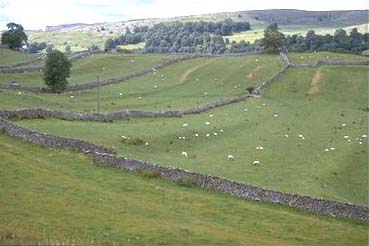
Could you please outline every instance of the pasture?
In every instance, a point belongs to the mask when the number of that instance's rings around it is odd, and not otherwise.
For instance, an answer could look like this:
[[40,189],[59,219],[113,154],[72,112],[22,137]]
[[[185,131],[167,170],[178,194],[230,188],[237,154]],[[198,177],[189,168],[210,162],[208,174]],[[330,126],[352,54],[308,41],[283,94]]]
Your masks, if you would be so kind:
[[31,54],[23,53],[11,50],[10,49],[0,48],[0,67],[3,66],[9,66],[14,65],[20,63],[26,62],[37,59],[37,55],[35,54]]
[[[119,110],[123,108],[138,109],[166,109],[187,108],[204,103],[244,93],[248,87],[257,85],[262,81],[266,79],[282,66],[282,63],[277,55],[267,55],[263,56],[226,57],[212,58],[196,58],[172,65],[146,75],[135,78],[123,83],[101,87],[100,89],[101,111],[108,111]],[[0,96],[4,102],[0,107],[4,108],[35,107],[43,107],[83,112],[96,112],[97,96],[95,89],[57,95],[45,94],[38,94],[23,92],[19,95],[17,91],[1,91]],[[95,76],[94,72],[90,74],[81,69],[78,73],[82,76]],[[104,73],[112,77],[116,77],[115,73],[106,73]],[[151,56],[142,56],[142,59],[150,59]],[[8,74],[10,80],[15,74]],[[156,60],[158,56],[153,56]],[[138,65],[135,65],[138,71]]]
[[0,192],[0,244],[60,244],[91,245],[161,245],[165,244],[188,245],[240,245],[248,244],[255,245],[323,245],[366,245],[368,241],[366,224],[347,220],[340,220],[328,217],[305,213],[300,211],[279,206],[244,200],[194,187],[187,187],[144,174],[138,174],[95,166],[90,158],[76,153],[53,150],[28,143],[0,134],[1,181]]
[[[367,142],[367,100],[368,82],[367,67],[352,67],[324,66],[319,68],[301,69],[291,69],[265,90],[262,97],[218,108],[199,115],[192,115],[181,118],[161,119],[135,119],[116,121],[112,123],[80,122],[73,122],[57,120],[25,120],[18,123],[30,128],[63,136],[84,139],[107,146],[114,146],[121,155],[167,165],[174,166],[246,182],[267,188],[348,202],[367,204],[368,198],[368,174],[367,165],[368,161]],[[142,103],[147,108],[144,95],[136,107]],[[188,159],[181,155],[182,151],[188,152]],[[179,100],[180,104],[174,108],[180,107],[187,102]],[[234,155],[234,160],[227,159],[227,155]],[[207,80],[206,84],[211,84],[213,80]],[[122,136],[132,140],[127,142]],[[255,165],[255,160],[261,163]],[[178,89],[178,93],[185,92]],[[196,91],[193,87],[192,94]],[[148,146],[143,144],[148,141]]]
[[[113,54],[97,54],[75,61],[71,69],[71,76],[68,80],[70,85],[72,85],[96,81],[96,77],[99,76],[101,80],[113,78],[122,76],[149,68],[164,61],[174,58],[174,56],[162,55],[135,55]],[[24,73],[14,73],[1,75],[0,79],[0,83],[7,83],[11,81],[16,81],[22,84],[26,85],[43,86],[44,84],[42,72],[26,72]]]

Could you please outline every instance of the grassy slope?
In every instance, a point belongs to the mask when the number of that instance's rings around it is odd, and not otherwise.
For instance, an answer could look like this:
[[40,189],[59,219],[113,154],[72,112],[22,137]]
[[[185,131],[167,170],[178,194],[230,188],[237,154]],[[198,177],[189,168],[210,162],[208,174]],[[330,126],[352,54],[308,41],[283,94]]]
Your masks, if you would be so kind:
[[[231,57],[213,58],[199,58],[185,61],[179,64],[172,65],[150,74],[133,79],[126,83],[102,87],[100,91],[101,99],[102,111],[118,110],[123,108],[148,109],[185,108],[222,98],[237,95],[244,92],[248,86],[256,85],[267,78],[282,66],[278,56],[272,55],[263,55],[261,56]],[[4,91],[0,92],[0,97],[4,102],[0,107],[7,108],[38,106],[78,111],[85,111],[90,112],[96,110],[96,89],[74,93],[75,98],[71,99],[70,94],[52,95],[42,95],[30,93],[25,93],[18,95],[16,91]],[[203,95],[206,91],[209,95]]]
[[[142,70],[146,68],[149,68],[165,60],[171,59],[173,57],[166,55],[131,55],[109,54],[99,54],[75,61],[71,70],[71,76],[68,80],[71,85],[93,81],[96,81],[96,76],[99,75],[101,79],[105,79],[117,77]],[[16,81],[26,85],[33,85],[42,86],[44,83],[42,78],[44,73],[40,72],[32,72],[30,73],[17,73],[5,74],[1,76],[0,83],[6,83],[10,81]]]
[[0,134],[0,155],[1,161],[0,184],[0,244],[21,243],[60,243],[89,244],[152,245],[310,245],[368,245],[367,225],[360,223],[314,215],[283,207],[248,201],[196,188],[181,187],[160,179],[154,179],[113,169],[94,166],[89,158],[75,153],[52,150],[34,145]]
[[11,49],[0,48],[0,66],[5,66],[19,63],[26,62],[32,60],[37,59],[37,55],[33,54],[29,54],[23,53],[17,51],[9,50]]
[[[217,175],[273,189],[358,203],[368,203],[368,163],[367,140],[362,138],[362,146],[356,138],[367,133],[367,102],[368,80],[367,67],[335,67],[329,66],[316,69],[292,69],[268,88],[261,99],[253,99],[213,110],[208,113],[173,119],[134,119],[109,123],[73,122],[53,120],[33,120],[19,122],[26,126],[59,135],[90,140],[97,143],[115,147],[119,153],[127,156]],[[121,143],[121,135],[149,142],[149,146]],[[236,156],[234,161],[227,160],[228,153]],[[324,148],[336,147],[336,151],[325,152]],[[189,158],[181,157],[182,150],[188,152]],[[260,166],[252,166],[254,160],[262,161]],[[256,150],[256,146],[264,146],[264,151]],[[345,134],[351,138],[351,143],[344,139]],[[178,136],[185,136],[187,140],[179,140]],[[315,94],[308,94],[313,86]],[[305,141],[297,136],[301,134],[305,136]],[[193,89],[194,95],[202,91]],[[182,127],[183,123],[188,123],[189,127]],[[204,125],[208,120],[212,124]],[[195,137],[195,133],[199,133],[200,137]],[[214,131],[220,135],[213,136]],[[347,126],[341,127],[344,122]],[[208,132],[211,136],[205,137]]]

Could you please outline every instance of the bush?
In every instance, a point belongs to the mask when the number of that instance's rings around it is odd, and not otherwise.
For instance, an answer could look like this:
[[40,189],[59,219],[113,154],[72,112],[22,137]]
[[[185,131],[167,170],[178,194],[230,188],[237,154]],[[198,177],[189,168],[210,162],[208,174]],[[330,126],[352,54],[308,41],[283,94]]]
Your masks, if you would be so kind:
[[50,88],[52,92],[57,92],[59,93],[65,90],[68,83],[67,79],[70,75],[70,69],[72,65],[66,56],[61,51],[55,50],[48,53],[45,66],[44,73],[44,80],[46,85]]

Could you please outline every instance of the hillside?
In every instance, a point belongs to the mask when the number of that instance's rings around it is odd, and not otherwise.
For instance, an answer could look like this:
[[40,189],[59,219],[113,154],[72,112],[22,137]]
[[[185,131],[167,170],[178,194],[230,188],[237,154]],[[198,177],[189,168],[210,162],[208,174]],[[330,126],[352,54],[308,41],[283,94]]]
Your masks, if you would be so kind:
[[63,50],[67,43],[71,45],[73,51],[86,50],[90,45],[95,44],[102,48],[107,39],[122,34],[123,30],[137,26],[152,26],[157,23],[179,21],[179,22],[198,21],[221,21],[230,18],[236,21],[246,21],[250,23],[253,30],[242,34],[241,37],[231,38],[231,40],[237,40],[254,41],[255,38],[260,38],[264,28],[270,23],[277,22],[284,33],[289,34],[297,33],[304,34],[311,29],[316,29],[320,34],[333,33],[338,28],[346,28],[350,31],[353,27],[360,26],[361,32],[368,32],[368,10],[328,11],[278,10],[261,10],[230,12],[185,16],[170,18],[160,18],[140,19],[117,22],[95,23],[96,24],[74,23],[47,27],[45,31],[33,31],[28,33],[30,41],[45,42],[54,44],[58,49]]

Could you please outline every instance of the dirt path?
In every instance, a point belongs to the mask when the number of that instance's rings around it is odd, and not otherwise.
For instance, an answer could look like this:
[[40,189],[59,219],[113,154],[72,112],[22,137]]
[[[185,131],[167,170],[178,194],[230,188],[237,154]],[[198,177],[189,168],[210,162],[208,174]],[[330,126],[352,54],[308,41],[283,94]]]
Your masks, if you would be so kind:
[[200,64],[184,72],[181,76],[179,81],[181,82],[185,82],[183,81],[187,80],[188,76],[194,72],[202,67],[207,65],[211,63],[212,62],[214,61],[212,60],[210,61],[208,61],[202,64]]
[[255,75],[255,73],[256,73],[264,67],[265,66],[258,66],[250,72],[247,76],[248,79],[254,79]]
[[314,75],[311,82],[311,86],[308,93],[310,95],[315,95],[319,94],[320,90],[320,89],[319,85],[321,80],[322,80],[323,74],[321,70],[322,69],[318,69]]

